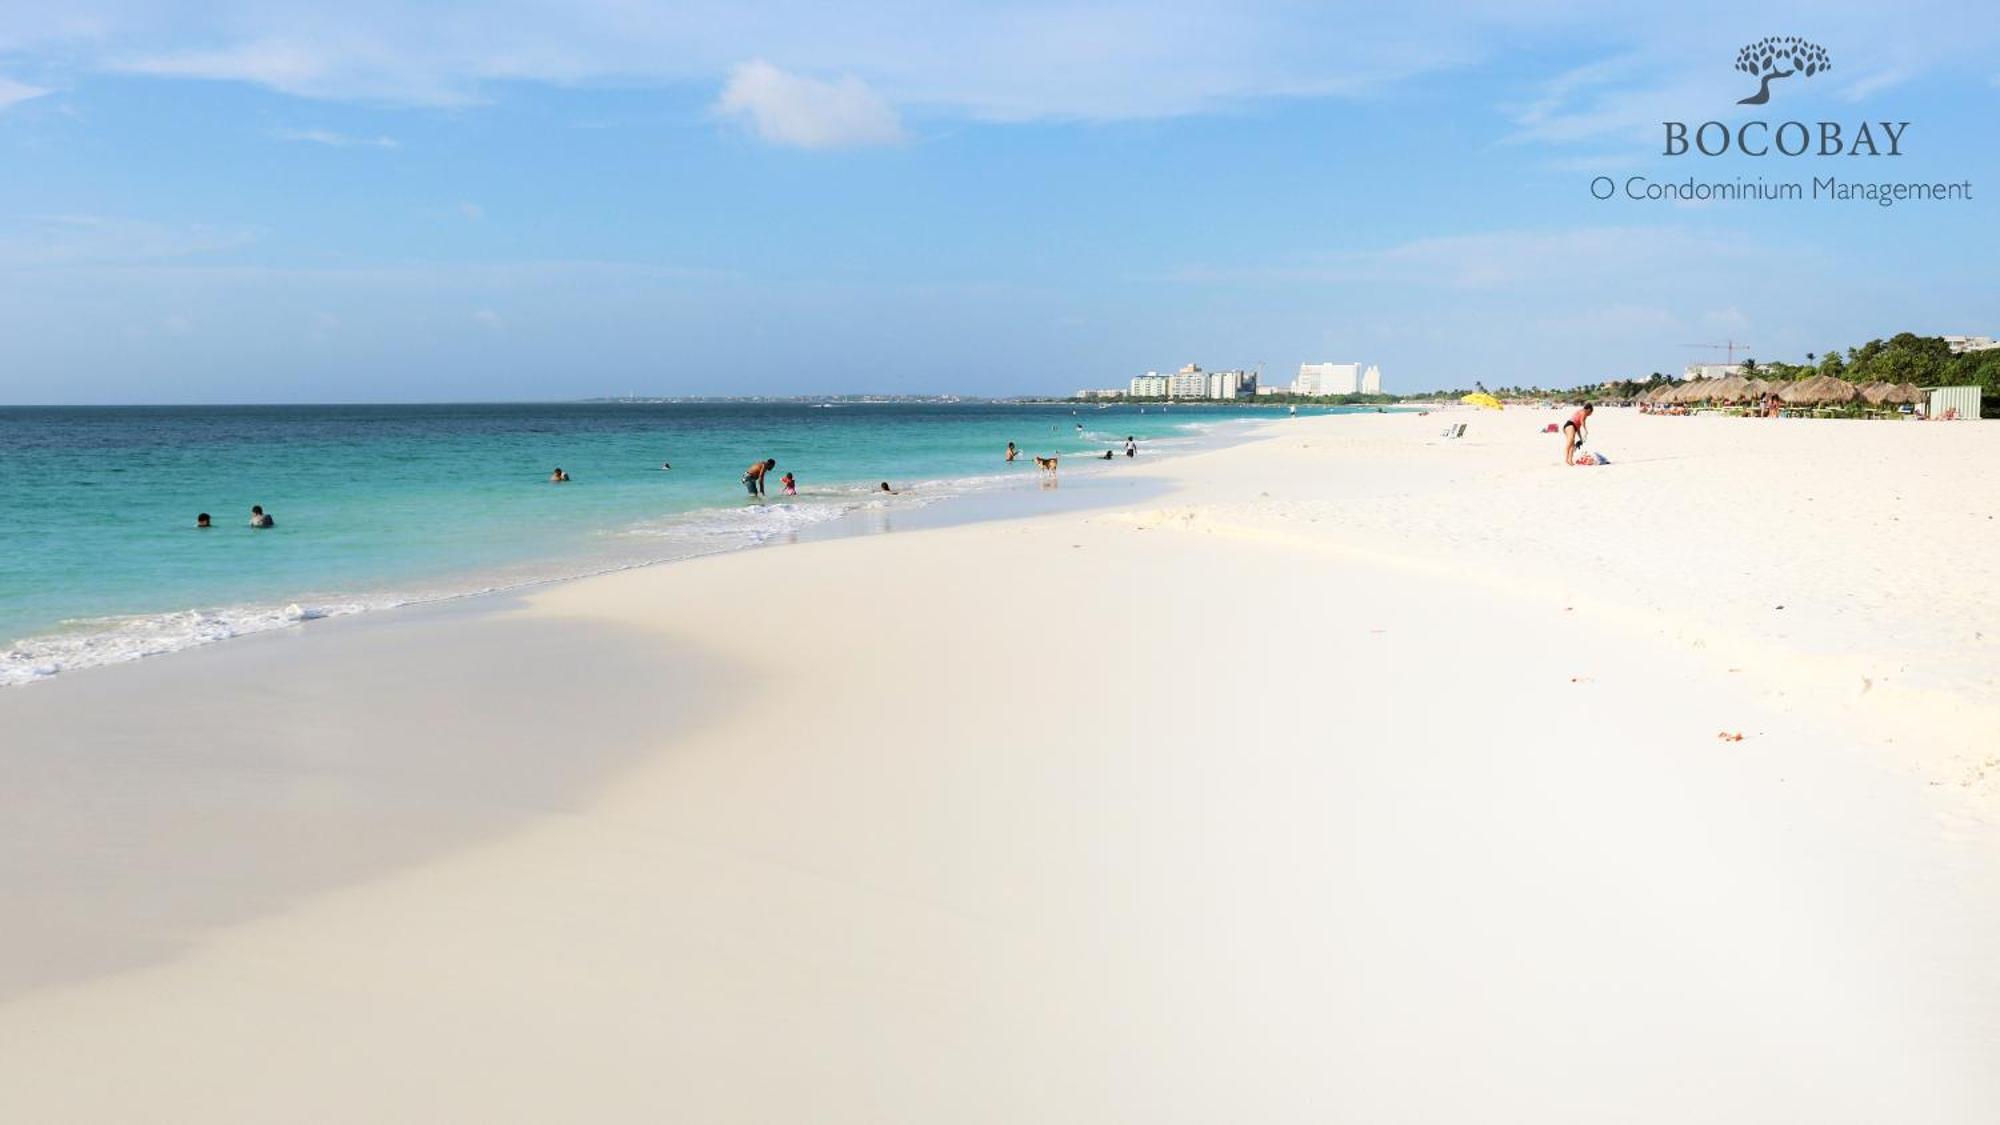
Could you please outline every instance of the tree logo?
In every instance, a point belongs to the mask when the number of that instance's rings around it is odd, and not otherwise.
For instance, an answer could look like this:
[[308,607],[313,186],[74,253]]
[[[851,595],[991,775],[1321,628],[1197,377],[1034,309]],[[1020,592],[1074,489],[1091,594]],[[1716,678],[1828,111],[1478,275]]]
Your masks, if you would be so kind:
[[1796,75],[1811,76],[1829,69],[1831,65],[1826,52],[1822,47],[1794,36],[1767,38],[1743,47],[1738,54],[1735,69],[1760,79],[1760,86],[1757,92],[1739,101],[1743,105],[1762,105],[1769,101],[1772,81]]

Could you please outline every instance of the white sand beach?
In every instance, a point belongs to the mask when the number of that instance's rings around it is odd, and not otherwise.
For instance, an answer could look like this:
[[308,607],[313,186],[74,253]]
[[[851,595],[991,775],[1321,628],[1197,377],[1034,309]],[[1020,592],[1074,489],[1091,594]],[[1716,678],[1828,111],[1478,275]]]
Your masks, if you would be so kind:
[[1541,412],[1451,413],[1469,435],[1445,442],[1438,414],[1273,420],[1243,445],[1115,471],[1157,477],[1169,491],[1135,505],[743,552],[551,586],[519,598],[331,621],[1,692],[0,1121],[1373,1122],[1995,1122],[2000,1110],[2000,505],[2000,430],[1987,425],[1597,416],[1591,441],[1613,464],[1566,469]]

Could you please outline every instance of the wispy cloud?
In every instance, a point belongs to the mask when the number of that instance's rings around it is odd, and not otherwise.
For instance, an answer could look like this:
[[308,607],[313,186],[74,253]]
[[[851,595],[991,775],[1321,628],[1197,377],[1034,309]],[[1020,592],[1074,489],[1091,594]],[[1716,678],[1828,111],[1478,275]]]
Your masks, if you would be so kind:
[[242,81],[265,85],[285,92],[308,93],[329,74],[330,66],[324,52],[278,40],[257,40],[216,48],[174,50],[125,56],[110,60],[112,69],[130,73],[160,76]]
[[743,123],[761,139],[774,144],[811,149],[825,149],[894,144],[906,138],[897,112],[868,86],[852,75],[829,81],[788,73],[760,59],[740,65],[733,71],[714,107],[719,115]]
[[164,77],[248,83],[307,98],[428,106],[478,105],[503,82],[638,87],[728,82],[745,58],[768,58],[794,75],[850,75],[881,103],[988,121],[1115,120],[1177,116],[1268,97],[1375,96],[1388,84],[1474,62],[1484,55],[1481,32],[1514,18],[1491,0],[1466,11],[1419,3],[1388,16],[1360,1],[1302,6],[1291,0],[1076,0],[1070,3],[991,4],[972,0],[926,0],[893,20],[866,0],[830,0],[815,4],[692,4],[679,0],[434,0],[417,6],[390,0],[350,0],[336,7],[295,0],[196,6],[181,0],[68,0],[61,15],[28,12],[7,27],[10,51],[42,49],[82,68]]
[[[1601,50],[1608,61],[1563,76],[1573,88],[1530,99],[1533,117],[1553,131],[1573,117],[1622,117],[1617,105],[1697,76],[1726,82],[1735,46],[1770,31],[1768,14],[1713,0],[1641,9],[1578,5],[1562,0],[1408,0],[1390,7],[1354,0],[1301,4],[1293,0],[1074,0],[1060,4],[933,0],[897,7],[894,19],[868,0],[746,4],[651,0],[431,0],[347,0],[336,6],[299,0],[201,5],[179,0],[70,0],[9,13],[5,38],[10,58],[43,55],[85,69],[251,83],[302,97],[416,105],[475,105],[508,82],[627,87],[725,83],[744,58],[767,58],[794,75],[851,75],[882,102],[913,112],[992,121],[1144,119],[1205,112],[1267,98],[1385,97],[1426,77],[1502,59],[1519,50]],[[1892,67],[1900,74],[1934,73],[1939,64],[1968,65],[1984,81],[1999,32],[1952,0],[1906,0],[1905,4],[1817,8],[1799,29],[1840,52],[1836,77]]]
[[[1502,107],[1514,126],[1509,141],[1565,144],[1642,136],[1657,128],[1661,120],[1735,120],[1764,110],[1737,104],[1758,85],[1732,68],[1737,44],[1752,42],[1769,31],[1762,15],[1747,16],[1734,6],[1676,6],[1671,23],[1652,26],[1636,24],[1608,41],[1618,45],[1598,59],[1564,70],[1535,84],[1522,99]],[[1966,22],[1963,10],[1943,0],[1911,0],[1909,6],[1818,10],[1794,30],[1825,46],[1835,59],[1834,70],[1822,76],[1790,78],[1773,96],[1794,109],[1831,99],[1853,103],[1873,99],[1922,76],[1937,76],[1962,68],[1981,67],[2000,39],[1991,26]]]
[[[547,259],[498,262],[409,262],[338,266],[267,265],[193,261],[182,258],[128,259],[115,260],[76,259],[67,274],[94,282],[138,282],[165,287],[239,286],[265,289],[306,288],[325,293],[401,291],[416,293],[445,288],[469,293],[508,294],[539,287],[561,288],[588,285],[633,287],[674,286],[711,289],[744,282],[744,275],[731,270],[624,261]],[[6,240],[0,236],[0,269],[8,265]]]
[[332,147],[369,147],[391,149],[400,147],[399,141],[385,135],[370,137],[353,136],[319,128],[302,129],[279,129],[272,132],[274,138],[285,141],[317,144]]
[[1288,263],[1242,267],[1195,267],[1172,271],[1160,280],[1190,283],[1418,284],[1470,290],[1489,290],[1535,283],[1558,282],[1568,286],[1654,275],[1669,269],[1714,268],[1753,258],[1761,251],[1754,243],[1734,235],[1712,234],[1676,227],[1626,226],[1547,230],[1509,230],[1419,238],[1388,247],[1317,256]]
[[52,90],[27,84],[0,75],[0,110],[4,110],[13,105],[46,95]]
[[1725,116],[1736,109],[1726,66],[1703,71],[1662,65],[1660,60],[1627,54],[1575,68],[1541,84],[1530,100],[1506,108],[1514,129],[1505,139],[1515,143],[1579,143],[1650,135],[1662,120],[1685,118],[1697,109],[1703,117]]
[[0,268],[22,268],[149,263],[196,257],[236,249],[253,241],[255,235],[248,229],[77,214],[41,215],[0,226]]
[[284,36],[264,36],[222,46],[113,53],[102,62],[106,69],[129,74],[251,83],[301,97],[412,105],[459,106],[480,100],[463,68],[441,59],[401,56],[395,50],[334,33],[308,41]]
[[1848,102],[1860,102],[1876,94],[1903,84],[1912,78],[1913,74],[1905,68],[1894,65],[1872,69],[1851,81],[1841,90],[1841,97]]

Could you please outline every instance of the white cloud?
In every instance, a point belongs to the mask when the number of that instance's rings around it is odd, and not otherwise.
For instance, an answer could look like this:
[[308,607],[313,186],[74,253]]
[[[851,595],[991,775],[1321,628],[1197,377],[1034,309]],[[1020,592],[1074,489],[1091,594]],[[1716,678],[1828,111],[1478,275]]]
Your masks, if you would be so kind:
[[0,111],[19,103],[43,96],[51,92],[50,89],[29,85],[0,75]]
[[272,134],[277,139],[288,141],[319,144],[331,147],[364,147],[395,148],[400,147],[396,139],[386,136],[360,137],[343,134],[323,129],[312,128],[308,129],[286,129],[274,130]]
[[862,82],[850,76],[830,81],[790,74],[760,59],[736,66],[714,107],[718,114],[744,123],[760,138],[770,143],[810,149],[823,149],[895,144],[906,137],[895,109]]
[[468,201],[463,201],[457,204],[456,209],[461,216],[470,221],[476,222],[484,220],[485,215],[484,210],[479,204]]

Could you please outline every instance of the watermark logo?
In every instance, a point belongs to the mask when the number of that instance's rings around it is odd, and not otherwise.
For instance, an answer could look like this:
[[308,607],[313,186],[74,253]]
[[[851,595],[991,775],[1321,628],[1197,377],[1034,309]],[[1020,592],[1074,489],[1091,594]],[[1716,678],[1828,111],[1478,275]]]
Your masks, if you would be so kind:
[[1796,75],[1810,77],[1830,69],[1831,65],[1828,55],[1822,47],[1794,36],[1769,37],[1743,47],[1738,53],[1735,69],[1760,80],[1759,88],[1755,93],[1740,100],[1738,105],[1764,105],[1770,100],[1772,82]]
[[[1891,119],[1781,120],[1736,111],[1722,115],[1729,120],[1663,120],[1661,157],[1707,167],[1726,167],[1740,174],[1676,173],[1662,179],[1639,173],[1619,179],[1603,174],[1591,178],[1588,191],[1592,199],[1674,203],[1826,201],[1832,203],[1859,203],[1885,208],[1907,203],[1971,201],[1974,197],[1971,180],[1879,180],[1860,170],[1878,165],[1849,162],[1855,158],[1902,158],[1911,122]],[[1785,79],[1814,77],[1832,69],[1826,48],[1796,36],[1768,37],[1740,48],[1734,69],[1757,79],[1757,91],[1737,101],[1738,106],[1764,106],[1771,101],[1774,84]],[[1788,179],[1775,169],[1785,164],[1814,170]],[[1730,165],[1706,165],[1708,159],[1728,160]],[[1748,169],[1772,168],[1772,178]]]

